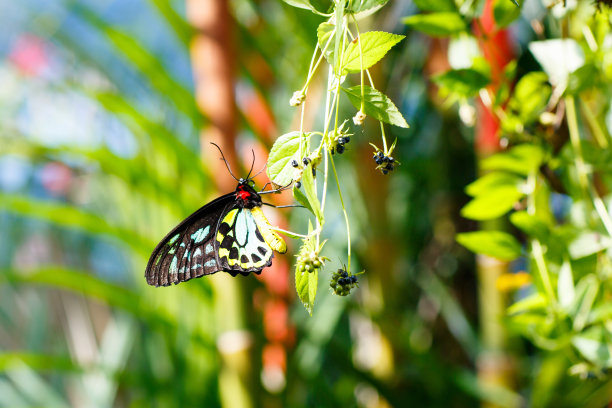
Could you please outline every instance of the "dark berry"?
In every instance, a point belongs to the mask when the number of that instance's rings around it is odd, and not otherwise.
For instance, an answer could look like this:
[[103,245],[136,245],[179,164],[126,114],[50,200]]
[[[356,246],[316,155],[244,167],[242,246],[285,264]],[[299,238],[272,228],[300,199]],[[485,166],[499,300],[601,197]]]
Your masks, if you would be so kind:
[[344,151],[345,150],[344,145],[339,144],[336,148],[338,154],[342,154]]
[[331,154],[334,155],[335,153],[335,151],[333,147],[331,149]]
[[393,157],[389,156],[388,159],[389,163],[393,163],[395,161]]
[[338,272],[341,276],[346,278],[347,276],[348,278],[348,274],[347,271],[343,270],[344,269],[339,269]]
[[383,169],[382,172],[384,175],[388,174],[388,170]]
[[350,278],[351,283],[357,283],[357,276],[353,275]]
[[389,157],[387,156],[383,156],[382,161],[386,163],[389,162]]
[[382,159],[384,156],[382,152],[383,151],[378,151],[376,155],[380,158]]
[[386,170],[393,171],[394,169],[394,167],[392,163],[388,163],[385,167]]
[[348,143],[350,142],[350,138],[349,136],[345,136],[344,139],[344,143]]
[[301,186],[301,182],[299,181],[297,182],[296,182],[295,186],[299,189]]
[[293,159],[291,162],[291,166],[295,168],[299,167],[298,166],[298,164],[297,160]]
[[304,157],[302,161],[304,165],[304,166],[308,166],[308,164],[309,164],[311,160],[307,157],[305,157],[305,159]]
[[312,173],[313,177],[316,177],[316,168],[314,167],[312,167]]

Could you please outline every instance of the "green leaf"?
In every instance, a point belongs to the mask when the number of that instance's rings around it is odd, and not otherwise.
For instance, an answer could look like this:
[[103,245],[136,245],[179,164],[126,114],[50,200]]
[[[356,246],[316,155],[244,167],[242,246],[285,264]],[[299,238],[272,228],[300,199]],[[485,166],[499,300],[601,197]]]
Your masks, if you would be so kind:
[[31,217],[45,220],[61,226],[66,226],[80,229],[93,234],[105,234],[116,238],[143,254],[149,254],[155,243],[144,237],[137,234],[132,230],[127,228],[111,225],[103,218],[99,216],[68,205],[47,201],[37,201],[29,197],[7,194],[0,194],[0,207],[9,211]]
[[268,159],[266,172],[271,181],[276,184],[282,186],[290,184],[293,179],[296,170],[291,164],[292,160],[300,161],[300,141],[306,144],[309,134],[302,134],[298,131],[293,131],[278,137],[271,149]]
[[523,144],[514,147],[505,152],[498,153],[483,160],[481,164],[484,170],[503,170],[526,176],[538,169],[544,160],[545,154],[543,150],[539,146],[530,144]]
[[442,74],[437,75],[432,78],[433,81],[441,87],[448,93],[455,94],[461,97],[468,98],[477,94],[480,90],[488,85],[490,81],[489,77],[479,70],[472,68],[466,68],[462,69],[450,70]]
[[292,190],[293,195],[295,200],[309,210],[312,214],[316,216],[316,215],[307,198],[301,190],[295,186],[294,186]]
[[387,4],[389,0],[354,0],[351,5],[347,12],[353,14],[356,19],[359,20],[368,16],[374,13]]
[[510,220],[512,224],[531,237],[544,241],[546,241],[549,235],[549,226],[540,216],[528,214],[526,211],[518,211],[510,214]]
[[557,285],[557,289],[559,304],[564,310],[569,311],[570,307],[574,303],[575,295],[575,290],[572,271],[571,264],[566,260],[561,267],[559,273]]
[[444,37],[466,31],[467,27],[460,14],[456,12],[435,12],[437,13],[423,14],[419,14],[407,17],[401,20],[407,25],[417,30],[425,33],[433,37]]
[[518,189],[524,183],[524,179],[515,175],[503,172],[492,172],[486,174],[467,186],[465,190],[467,194],[473,197],[484,194],[491,189],[500,187],[513,186]]
[[566,86],[569,75],[583,65],[585,60],[583,51],[579,44],[573,39],[551,39],[549,40],[531,42],[528,47],[530,51],[546,73],[548,74],[549,80],[554,86]]
[[318,26],[317,30],[317,34],[318,44],[321,50],[325,50],[324,56],[329,64],[333,64],[334,58],[333,54],[334,52],[334,48],[331,44],[327,45],[331,37],[334,33],[335,25],[327,22],[323,22]]
[[540,114],[545,110],[552,92],[546,74],[542,72],[532,72],[523,76],[519,81],[516,86],[508,105],[511,111],[517,114],[523,125],[538,119]]
[[493,4],[493,12],[496,25],[499,28],[503,28],[509,25],[519,17],[521,12],[521,7],[515,0],[511,0],[514,4],[507,0],[495,0]]
[[595,232],[584,231],[573,240],[568,246],[568,250],[572,259],[580,259],[608,249],[612,247],[612,239],[608,236]]
[[311,1],[307,0],[282,0],[286,3],[297,8],[299,8],[309,10],[316,14],[320,15],[324,15],[326,14],[320,11],[313,5]]
[[511,235],[507,233],[499,231],[475,231],[477,232],[460,233],[456,235],[457,242],[473,252],[486,255],[495,258],[503,260],[512,260],[518,258],[521,254],[521,244]]
[[312,210],[319,221],[322,225],[324,219],[320,209],[320,203],[317,194],[314,182],[314,178],[310,166],[303,172],[301,180],[303,190]]
[[359,41],[361,41],[361,47],[363,62],[363,70],[367,69],[374,65],[383,58],[386,53],[396,44],[402,40],[406,36],[377,31],[363,33],[352,41],[347,48],[344,55],[343,66],[341,70],[344,74],[354,72],[361,72],[361,67],[360,48]]
[[574,301],[569,310],[570,315],[573,316],[573,329],[577,332],[581,331],[587,324],[591,310],[599,291],[600,283],[598,278],[593,274],[588,274],[578,281],[575,288],[575,294]]
[[[364,113],[386,123],[401,127],[408,128],[409,126],[404,118],[390,98],[375,89],[368,86],[364,86]],[[342,88],[347,95],[350,101],[357,109],[361,109],[361,86],[359,85],[347,89]]]
[[569,74],[568,85],[566,90],[566,94],[571,95],[577,95],[582,92],[593,87],[596,83],[597,79],[599,75],[599,71],[596,65],[592,63],[588,63]]
[[[304,271],[299,272],[297,266],[296,262],[295,275],[296,290],[299,298],[310,315],[312,316],[313,307],[316,295],[318,284],[318,272],[319,268],[315,268],[312,272]],[[306,253],[319,252],[325,243],[324,241],[319,248],[317,248],[316,241],[316,236],[312,234],[313,228],[309,220],[308,231],[308,237],[304,239],[300,253]]]
[[514,303],[506,310],[509,315],[514,315],[529,312],[544,312],[549,304],[548,298],[538,292],[536,292]]
[[518,190],[516,186],[500,186],[489,190],[477,196],[461,209],[461,216],[475,220],[482,220],[495,219],[505,214],[512,209],[515,204],[523,197],[524,193]]
[[454,0],[414,0],[415,5],[422,11],[443,12],[452,12],[457,10]]
[[599,367],[606,368],[612,368],[612,334],[602,326],[595,326],[580,334],[573,337],[572,342],[573,346],[579,351],[581,355]]

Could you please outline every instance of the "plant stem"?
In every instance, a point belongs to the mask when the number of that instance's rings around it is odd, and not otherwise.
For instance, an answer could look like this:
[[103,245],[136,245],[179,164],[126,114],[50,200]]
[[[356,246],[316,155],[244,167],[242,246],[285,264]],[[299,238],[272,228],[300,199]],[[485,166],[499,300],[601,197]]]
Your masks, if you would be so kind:
[[347,271],[350,275],[351,267],[351,242],[350,225],[342,194],[340,185],[337,173],[333,159],[330,155],[330,161],[332,165],[332,168],[337,186],[340,200],[345,220],[347,232]]

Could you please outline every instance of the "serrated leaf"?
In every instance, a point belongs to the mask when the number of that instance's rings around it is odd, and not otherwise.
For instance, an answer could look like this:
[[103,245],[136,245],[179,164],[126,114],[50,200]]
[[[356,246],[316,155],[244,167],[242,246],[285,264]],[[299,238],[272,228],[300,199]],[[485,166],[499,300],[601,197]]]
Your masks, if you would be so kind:
[[520,189],[520,185],[524,183],[524,179],[515,175],[503,172],[491,172],[481,177],[467,186],[465,190],[468,195],[474,197],[485,193],[491,189],[506,186],[514,186]]
[[[361,71],[361,58],[363,58],[363,70],[367,69],[374,65],[383,58],[386,53],[396,44],[402,40],[405,36],[380,31],[364,32],[359,37],[354,39],[349,45],[345,51],[342,70],[343,74]],[[361,51],[359,42],[361,40]],[[362,57],[359,56],[362,51]]]
[[295,170],[291,165],[292,160],[300,161],[299,153],[300,143],[300,139],[305,143],[310,134],[302,134],[298,131],[293,131],[280,136],[275,142],[270,152],[268,159],[266,172],[271,181],[276,184],[282,186],[288,185],[293,179]]
[[[404,118],[390,98],[379,91],[368,86],[364,86],[364,113],[386,123],[401,127],[408,128],[409,126]],[[350,101],[357,109],[361,109],[361,86],[359,85],[347,89],[342,88],[347,95]]]
[[407,17],[403,19],[404,23],[412,28],[425,33],[433,37],[444,37],[466,31],[467,27],[460,14],[456,12],[435,12],[437,13],[423,14],[419,14]]
[[476,95],[479,91],[490,83],[490,78],[479,70],[472,68],[465,68],[463,69],[458,69],[450,70],[442,74],[434,76],[432,80],[447,92],[463,97],[468,98]]
[[457,242],[473,252],[484,255],[503,260],[513,260],[517,258],[521,255],[521,244],[510,234],[500,231],[474,231],[476,232],[460,233],[456,235]]
[[489,190],[485,193],[479,195],[466,204],[461,210],[461,215],[466,218],[482,221],[497,218],[505,214],[512,209],[515,204],[523,197],[524,193],[518,190],[516,186],[501,186]]
[[538,169],[542,163],[545,155],[543,149],[537,146],[530,144],[523,144],[514,147],[506,152],[498,153],[485,159],[481,163],[484,170],[503,170],[526,176]]
[[318,282],[318,269],[316,269],[312,272],[304,271],[300,272],[296,269],[295,273],[296,289],[299,298],[310,315],[312,316],[313,307],[316,295]]
[[302,175],[301,181],[305,196],[313,212],[322,224],[323,220],[323,215],[320,210],[320,204],[314,183],[314,177],[312,174],[311,168],[309,165],[304,171]]

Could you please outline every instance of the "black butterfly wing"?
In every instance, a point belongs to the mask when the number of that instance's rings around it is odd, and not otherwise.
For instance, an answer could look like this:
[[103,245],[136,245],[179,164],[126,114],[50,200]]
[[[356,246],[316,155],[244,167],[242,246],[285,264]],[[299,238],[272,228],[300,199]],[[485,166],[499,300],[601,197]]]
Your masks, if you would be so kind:
[[216,238],[218,226],[225,213],[236,205],[234,193],[229,193],[203,206],[188,217],[167,234],[154,250],[148,262],[145,275],[148,284],[154,286],[166,286],[175,284],[223,270],[217,257],[218,245]]

